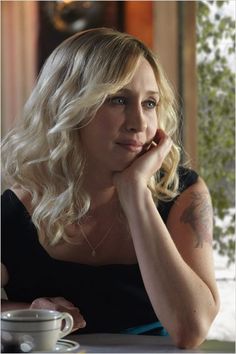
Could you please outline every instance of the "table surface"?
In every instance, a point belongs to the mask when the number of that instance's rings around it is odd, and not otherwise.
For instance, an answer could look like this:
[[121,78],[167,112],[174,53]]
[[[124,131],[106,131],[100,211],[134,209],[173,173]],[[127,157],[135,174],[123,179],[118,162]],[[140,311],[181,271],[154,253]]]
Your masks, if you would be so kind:
[[67,336],[67,339],[74,340],[80,344],[79,352],[77,349],[77,353],[85,354],[94,353],[144,353],[216,353],[235,353],[235,342],[226,342],[214,340],[207,340],[200,346],[196,349],[188,350],[179,349],[174,345],[169,336],[165,337],[156,336],[138,335],[116,334],[102,334],[87,334],[79,335],[81,334]]

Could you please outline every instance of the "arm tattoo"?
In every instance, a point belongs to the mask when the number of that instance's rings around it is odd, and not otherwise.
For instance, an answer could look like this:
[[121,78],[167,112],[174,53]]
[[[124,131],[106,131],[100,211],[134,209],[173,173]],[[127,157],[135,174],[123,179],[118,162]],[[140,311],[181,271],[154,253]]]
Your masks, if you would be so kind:
[[189,206],[185,208],[180,218],[180,222],[187,224],[189,224],[195,233],[196,242],[195,247],[203,247],[203,241],[207,242],[212,246],[212,222],[213,216],[212,207],[210,202],[208,198],[206,198],[206,193],[192,192],[191,197],[192,200]]

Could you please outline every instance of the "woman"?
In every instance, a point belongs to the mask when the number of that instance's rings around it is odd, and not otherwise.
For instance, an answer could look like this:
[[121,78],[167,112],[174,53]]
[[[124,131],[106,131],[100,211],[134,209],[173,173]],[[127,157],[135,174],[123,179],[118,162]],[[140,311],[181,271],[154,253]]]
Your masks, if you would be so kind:
[[23,118],[16,128],[4,139],[2,151],[4,177],[11,186],[2,196],[2,281],[9,299],[2,304],[2,310],[16,308],[47,308],[70,312],[75,319],[75,329],[80,329],[80,333],[99,332],[162,334],[167,331],[177,346],[187,348],[198,346],[205,338],[220,305],[214,274],[212,256],[212,208],[208,190],[204,182],[194,171],[180,166],[180,149],[177,131],[178,124],[173,93],[155,56],[143,43],[129,35],[101,27],[79,33],[66,40],[51,54],[44,67],[34,90],[25,107]]

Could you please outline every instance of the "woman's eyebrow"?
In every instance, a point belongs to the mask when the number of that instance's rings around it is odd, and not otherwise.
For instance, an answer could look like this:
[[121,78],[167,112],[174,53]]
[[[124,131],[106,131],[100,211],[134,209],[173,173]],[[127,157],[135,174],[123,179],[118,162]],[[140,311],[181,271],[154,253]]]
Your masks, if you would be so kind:
[[[131,90],[127,88],[123,88],[121,89],[115,93],[118,94],[125,93],[129,94],[133,93],[133,90]],[[149,95],[155,95],[159,97],[160,95],[159,91],[152,90],[148,90],[144,92]]]
[[147,94],[151,95],[155,95],[158,96],[159,99],[160,95],[159,91],[155,91],[149,90],[151,91],[147,91]]

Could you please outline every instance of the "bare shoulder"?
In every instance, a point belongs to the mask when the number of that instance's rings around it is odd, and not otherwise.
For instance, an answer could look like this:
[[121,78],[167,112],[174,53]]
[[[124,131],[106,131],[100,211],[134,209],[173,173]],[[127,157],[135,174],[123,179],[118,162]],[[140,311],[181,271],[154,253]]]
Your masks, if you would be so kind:
[[[187,232],[189,235],[189,239],[184,240],[189,243],[190,242],[195,247],[203,247],[204,243],[212,244],[213,234],[213,212],[211,199],[209,191],[203,179],[199,177],[197,182],[188,188],[180,194],[170,212],[168,220],[168,227],[172,229],[177,227],[179,231],[181,231],[182,235]],[[175,231],[172,235],[175,236]]]
[[199,177],[196,183],[189,187],[179,196],[171,209],[167,223],[168,228],[172,238],[179,252],[184,260],[192,269],[209,287],[216,298],[218,297],[217,287],[216,285],[214,267],[212,241],[213,243],[213,211],[211,199],[209,191],[203,179]]
[[190,190],[185,192],[182,197],[183,208],[182,213],[179,220],[182,224],[188,224],[192,229],[195,233],[196,239],[195,247],[202,247],[204,242],[212,244],[213,232],[213,212],[210,194],[207,187],[203,180],[200,177],[199,180]]
[[199,177],[196,183],[195,183],[182,192],[171,209],[167,223],[170,234],[180,254],[187,264],[207,283],[214,283],[214,273],[213,250],[212,244],[213,242],[213,211],[210,194],[206,185],[202,178]]

